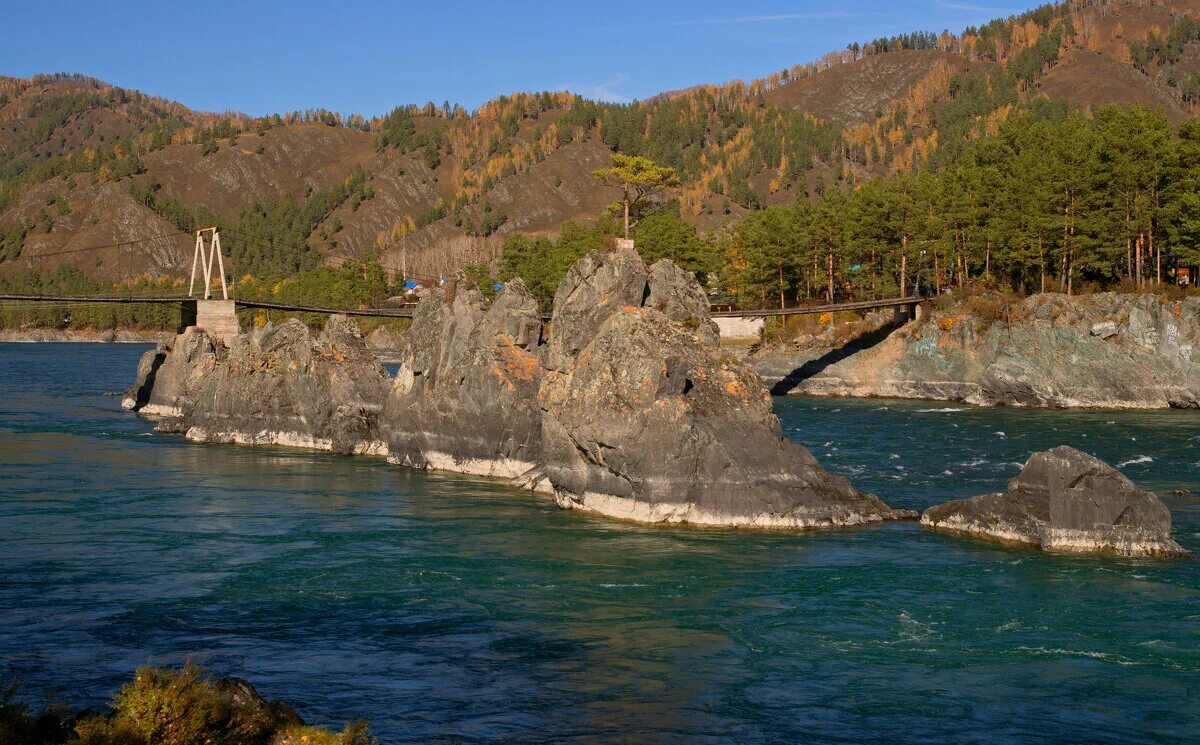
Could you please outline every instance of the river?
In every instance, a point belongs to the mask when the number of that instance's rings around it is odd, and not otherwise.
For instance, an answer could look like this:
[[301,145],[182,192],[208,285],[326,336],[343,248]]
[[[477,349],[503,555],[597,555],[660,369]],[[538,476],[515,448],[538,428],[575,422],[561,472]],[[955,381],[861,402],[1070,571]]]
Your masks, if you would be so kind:
[[[385,743],[445,741],[934,742],[1195,742],[1200,739],[1200,563],[1057,557],[932,534],[911,523],[805,534],[649,528],[559,510],[546,500],[487,480],[409,471],[370,457],[342,457],[288,449],[198,445],[164,434],[118,406],[144,345],[0,345],[0,682],[18,678],[34,704],[49,693],[78,707],[102,705],[137,666],[196,660],[214,673],[247,676],[266,696],[284,699],[310,721],[333,726],[363,716]],[[1177,488],[1200,492],[1200,412],[1080,412],[979,409],[941,403],[795,399],[775,401],[787,435],[808,445],[822,463],[897,506],[918,508],[1003,487],[1031,451],[1068,443],[1104,458],[1165,497],[1181,545],[1200,551],[1200,495],[1174,496]]]

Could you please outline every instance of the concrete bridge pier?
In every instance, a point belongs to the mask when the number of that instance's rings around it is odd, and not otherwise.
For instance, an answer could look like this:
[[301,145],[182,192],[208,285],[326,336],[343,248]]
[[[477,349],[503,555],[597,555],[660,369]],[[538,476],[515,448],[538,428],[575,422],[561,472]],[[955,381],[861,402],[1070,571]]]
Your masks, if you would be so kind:
[[237,335],[239,331],[239,327],[234,300],[196,299],[182,301],[181,329],[194,326],[207,332],[214,337],[225,340]]
[[713,319],[717,324],[720,338],[723,343],[744,344],[755,344],[761,341],[765,327],[765,317],[717,317]]

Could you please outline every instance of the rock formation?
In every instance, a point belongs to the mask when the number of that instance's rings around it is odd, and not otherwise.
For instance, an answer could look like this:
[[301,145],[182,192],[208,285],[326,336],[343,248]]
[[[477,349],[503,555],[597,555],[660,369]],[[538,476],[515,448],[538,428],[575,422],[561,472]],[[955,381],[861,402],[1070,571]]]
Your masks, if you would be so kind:
[[769,397],[752,371],[721,355],[704,292],[692,276],[665,261],[647,269],[635,252],[587,255],[569,270],[556,293],[549,335],[544,344],[535,301],[519,282],[510,283],[489,308],[474,288],[454,287],[421,301],[409,337],[409,348],[382,417],[392,461],[406,465],[516,478],[519,484],[553,496],[560,505],[643,522],[793,528],[850,525],[916,516],[854,489],[844,478],[824,472],[806,449],[782,437]]
[[297,445],[349,453],[385,453],[396,464],[513,479],[517,484],[552,496],[561,506],[644,522],[789,528],[828,527],[916,517],[911,511],[895,510],[822,469],[807,450],[783,437],[768,394],[753,372],[721,353],[705,294],[692,275],[663,260],[648,269],[634,251],[587,255],[568,271],[555,296],[550,332],[545,338],[537,302],[519,280],[510,282],[490,305],[470,282],[451,283],[419,304],[389,393],[387,376],[351,321],[335,316],[318,336],[295,320],[221,341],[194,327],[144,356],[125,407],[163,418],[159,428],[201,441]]
[[1063,446],[1031,455],[1019,475],[1010,481],[1007,491],[954,501],[930,508],[921,515],[920,524],[931,529],[1033,546],[1045,551],[1081,554],[1115,554],[1129,556],[1183,557],[1191,555],[1171,538],[1171,517],[1168,508],[1152,493],[1142,490],[1115,469],[1096,458],[1070,447]]
[[406,342],[403,335],[392,330],[385,325],[380,325],[373,329],[365,338],[366,345],[383,363],[398,362]]
[[383,454],[386,450],[378,432],[378,415],[389,387],[388,376],[365,344],[356,326],[344,316],[332,316],[323,331],[316,335],[297,319],[232,337],[227,344],[194,327],[142,356],[135,383],[125,395],[124,407],[162,418],[158,430],[182,433],[194,441],[278,444],[353,453]]
[[934,312],[929,318],[909,323],[891,334],[868,335],[859,345],[813,344],[804,349],[765,349],[753,354],[752,364],[775,391],[815,395],[895,397],[950,400],[979,405],[1121,408],[1200,408],[1200,297],[1175,300],[1148,294],[1103,293],[1089,296],[1036,295],[1005,307],[996,299],[979,298]]
[[477,288],[453,283],[442,292],[432,293],[419,303],[409,335],[409,344],[386,405],[383,420],[390,461],[410,467],[442,469],[481,475],[513,478],[533,467],[540,449],[541,423],[536,397],[543,375],[538,353],[543,331],[536,301],[519,280],[509,283],[489,308]]

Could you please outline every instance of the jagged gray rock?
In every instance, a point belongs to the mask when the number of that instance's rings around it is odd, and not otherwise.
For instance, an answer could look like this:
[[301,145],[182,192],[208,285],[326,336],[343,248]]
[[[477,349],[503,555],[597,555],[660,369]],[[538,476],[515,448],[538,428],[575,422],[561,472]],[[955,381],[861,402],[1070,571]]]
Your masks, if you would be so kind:
[[715,345],[719,343],[719,329],[710,316],[710,302],[705,292],[692,275],[668,260],[664,259],[657,262],[650,267],[648,279],[648,295],[643,304],[660,312],[673,321],[679,322],[696,331],[706,345]]
[[403,351],[406,346],[406,340],[403,334],[393,331],[385,325],[380,325],[373,329],[365,338],[366,345],[382,362],[397,362],[403,355]]
[[751,363],[777,392],[837,396],[869,396],[953,400],[972,404],[1066,408],[1200,408],[1200,297],[1175,299],[1149,294],[1100,293],[1081,297],[1050,293],[1021,299],[1010,306],[992,305],[987,313],[979,312],[988,302],[970,300],[934,312],[927,320],[911,322],[875,343],[842,347],[827,344],[803,350],[763,349],[754,354]]
[[344,316],[332,316],[321,333],[316,335],[297,319],[232,337],[227,344],[194,327],[145,354],[139,364],[137,378],[122,402],[126,408],[162,418],[159,430],[185,434],[190,439],[199,441],[289,445],[350,453],[384,453],[386,449],[378,433],[378,416],[389,386],[387,374],[366,347],[356,325]]
[[1010,480],[1008,491],[953,501],[927,509],[919,518],[922,525],[931,529],[1033,546],[1045,551],[1081,554],[1115,554],[1129,556],[1182,557],[1191,555],[1171,538],[1171,518],[1169,510],[1153,493],[1140,489],[1117,470],[1094,457],[1070,447],[1064,446],[1033,454],[1015,479]]
[[559,370],[569,367],[600,326],[615,312],[623,308],[640,308],[647,296],[648,271],[637,254],[631,251],[619,251],[605,254],[591,253],[578,260],[566,273],[555,293],[552,315],[552,332],[547,349],[546,366],[548,370]]
[[515,478],[517,484],[552,495],[561,506],[644,522],[791,528],[851,525],[916,516],[890,507],[822,469],[807,450],[783,437],[768,396],[754,373],[721,354],[703,291],[694,277],[663,261],[648,270],[633,251],[586,255],[568,271],[555,296],[549,339],[541,345],[536,305],[521,284],[510,284],[486,311],[477,291],[460,287],[422,300],[409,336],[410,347],[382,417],[392,460],[401,464]]
[[383,430],[389,446],[389,461],[410,467],[443,469],[480,475],[514,478],[534,467],[540,448],[540,413],[536,399],[543,372],[539,357],[542,329],[537,303],[520,280],[510,281],[489,308],[477,289],[463,284],[452,285],[445,293],[432,293],[419,304],[409,335],[409,346],[384,409]]
[[822,469],[806,449],[784,438],[767,393],[754,373],[721,353],[704,292],[693,276],[664,261],[648,269],[632,250],[586,256],[569,269],[556,294],[549,336],[545,339],[537,302],[520,281],[511,281],[490,305],[470,282],[459,280],[427,296],[418,306],[390,392],[386,375],[352,323],[336,315],[318,336],[296,320],[219,341],[194,327],[144,356],[125,405],[164,418],[159,428],[202,441],[287,444],[346,452],[383,453],[400,465],[510,478],[524,487],[552,495],[559,505],[642,522],[789,528],[832,527],[916,517],[912,511],[896,510]]

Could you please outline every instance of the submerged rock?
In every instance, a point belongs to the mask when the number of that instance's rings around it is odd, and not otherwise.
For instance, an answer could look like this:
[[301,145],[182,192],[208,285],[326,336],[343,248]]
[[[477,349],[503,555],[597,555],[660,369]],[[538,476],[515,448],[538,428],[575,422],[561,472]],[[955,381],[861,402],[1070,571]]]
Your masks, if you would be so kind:
[[384,453],[385,447],[379,435],[378,416],[388,388],[388,376],[365,344],[355,324],[343,316],[332,316],[318,335],[296,319],[235,336],[227,344],[194,327],[142,356],[135,383],[125,395],[124,407],[162,418],[159,430],[182,433],[196,441],[291,445],[349,453]]
[[1138,488],[1125,476],[1099,459],[1065,445],[1031,455],[1019,475],[1010,481],[1007,491],[953,501],[927,509],[919,518],[922,525],[932,529],[1034,546],[1044,551],[1081,554],[1113,554],[1132,556],[1186,557],[1191,554],[1172,539],[1170,510],[1152,493]]
[[633,251],[586,255],[569,270],[556,293],[548,340],[543,345],[535,301],[519,283],[511,283],[489,308],[475,289],[452,288],[421,301],[410,334],[409,349],[382,417],[394,463],[513,478],[522,486],[552,495],[559,505],[644,522],[791,528],[825,527],[913,517],[853,488],[846,479],[825,472],[807,450],[783,437],[767,393],[753,372],[721,354],[703,290],[693,276],[663,261],[648,270]]

